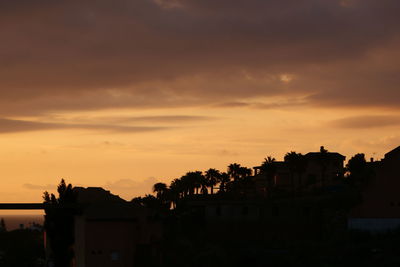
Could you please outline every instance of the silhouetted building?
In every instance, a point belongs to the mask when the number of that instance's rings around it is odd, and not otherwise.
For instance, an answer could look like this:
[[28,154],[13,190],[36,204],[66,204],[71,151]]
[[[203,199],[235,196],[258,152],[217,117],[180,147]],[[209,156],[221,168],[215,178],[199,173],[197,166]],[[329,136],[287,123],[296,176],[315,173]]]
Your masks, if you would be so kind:
[[162,231],[161,223],[155,219],[155,214],[150,210],[144,207],[133,204],[122,199],[99,187],[93,187],[85,188],[77,187],[73,189],[77,194],[77,211],[74,217],[74,256],[73,265],[77,267],[105,267],[118,266],[122,267],[143,266],[148,266],[143,263],[150,264],[159,265],[160,256],[159,245],[161,239]]
[[[284,190],[290,190],[294,189],[298,190],[300,188],[304,191],[311,190],[317,188],[334,186],[340,183],[340,178],[342,178],[345,172],[344,165],[345,156],[335,152],[327,152],[322,146],[320,152],[311,152],[304,155],[302,166],[291,167],[289,163],[282,161],[277,161],[270,163],[273,165],[274,169],[273,177],[268,177],[268,173],[263,171],[261,166],[257,166],[253,168],[255,174],[254,179],[256,187],[256,191],[265,195],[268,190],[268,187],[275,187]],[[298,170],[302,167],[301,171]]]
[[188,203],[186,210],[191,210],[196,216],[196,221],[200,221],[204,222],[205,236],[212,240],[239,242],[254,242],[263,241],[284,243],[288,244],[295,240],[318,240],[341,231],[346,231],[347,225],[347,216],[346,212],[348,204],[351,200],[348,195],[338,193],[338,194],[307,196],[292,198],[284,198],[272,199],[268,198],[258,199],[232,199],[194,200]]
[[371,231],[384,231],[394,229],[400,227],[400,193],[399,195],[400,181],[399,173],[400,167],[400,147],[397,148],[387,153],[382,161],[373,161],[367,164],[372,166],[375,174],[370,180],[363,190],[362,195],[362,202],[353,209],[349,216],[348,225],[350,229],[355,229]]
[[305,186],[312,187],[319,187],[337,185],[344,174],[344,162],[346,157],[338,153],[334,152],[325,152],[322,146],[320,152],[310,152],[305,155],[306,167],[304,175],[305,181]]

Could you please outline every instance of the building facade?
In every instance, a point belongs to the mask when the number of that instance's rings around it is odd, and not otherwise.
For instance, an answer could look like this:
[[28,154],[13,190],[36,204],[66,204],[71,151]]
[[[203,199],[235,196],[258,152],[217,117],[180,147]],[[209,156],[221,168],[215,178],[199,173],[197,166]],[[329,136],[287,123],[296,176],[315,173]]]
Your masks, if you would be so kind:
[[392,230],[400,227],[400,174],[399,170],[400,166],[400,147],[397,148],[387,153],[381,161],[371,162],[368,164],[372,165],[375,175],[371,179],[362,192],[362,202],[353,209],[349,216],[348,223],[349,229],[354,229],[372,231],[383,231]]

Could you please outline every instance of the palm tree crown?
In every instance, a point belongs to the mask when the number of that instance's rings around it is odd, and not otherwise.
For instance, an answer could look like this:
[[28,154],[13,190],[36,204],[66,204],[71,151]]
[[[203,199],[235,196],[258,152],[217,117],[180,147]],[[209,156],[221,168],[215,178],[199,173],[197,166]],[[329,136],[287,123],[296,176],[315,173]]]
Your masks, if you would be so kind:
[[207,184],[210,188],[211,190],[211,194],[213,194],[213,190],[215,185],[217,184],[219,176],[221,175],[220,171],[212,168],[211,168],[205,172],[205,176]]

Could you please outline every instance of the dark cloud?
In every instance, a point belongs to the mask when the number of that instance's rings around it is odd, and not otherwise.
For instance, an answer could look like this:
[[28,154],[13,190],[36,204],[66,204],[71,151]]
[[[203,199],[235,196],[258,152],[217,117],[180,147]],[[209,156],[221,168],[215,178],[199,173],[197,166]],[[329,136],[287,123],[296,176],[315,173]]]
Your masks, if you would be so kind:
[[247,107],[251,106],[251,104],[246,102],[236,101],[232,101],[230,102],[224,102],[215,104],[214,107],[231,108],[243,107]]
[[337,120],[331,122],[331,125],[342,128],[355,129],[360,129],[377,128],[393,126],[400,126],[400,116],[386,116],[380,115],[376,116],[372,115],[370,116],[364,116],[350,117]]
[[170,129],[165,127],[139,126],[123,126],[117,125],[95,124],[78,124],[56,123],[49,123],[30,121],[22,120],[4,119],[0,119],[0,133],[9,133],[20,132],[33,131],[44,130],[67,129],[76,129],[91,130],[113,132],[125,133],[144,132],[164,130]]
[[[91,110],[103,108],[133,107],[142,108],[204,105],[243,102],[243,99],[261,97],[307,97],[308,104],[322,106],[399,106],[398,74],[400,55],[397,51],[400,29],[399,0],[293,0],[289,1],[267,0],[161,0],[113,1],[99,0],[79,1],[78,0],[0,1],[0,29],[2,36],[0,47],[0,111],[2,115],[42,113],[67,110]],[[293,81],[282,80],[281,75],[286,73],[293,75]]]
[[179,123],[177,124],[183,123],[214,120],[218,118],[206,116],[200,116],[178,115],[165,115],[163,116],[148,116],[126,117],[111,117],[99,118],[98,120],[114,122],[135,123],[162,123],[170,124]]
[[49,123],[44,123],[27,121],[17,120],[4,119],[0,119],[0,133],[20,132],[25,131],[45,130],[58,128],[60,125]]

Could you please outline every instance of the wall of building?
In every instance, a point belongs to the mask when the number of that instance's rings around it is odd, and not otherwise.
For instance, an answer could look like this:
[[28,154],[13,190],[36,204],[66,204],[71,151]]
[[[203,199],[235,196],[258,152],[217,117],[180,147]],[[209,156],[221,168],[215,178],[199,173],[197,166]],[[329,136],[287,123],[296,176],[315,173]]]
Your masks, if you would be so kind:
[[375,162],[375,176],[369,182],[367,186],[363,189],[362,198],[362,203],[356,206],[351,212],[349,218],[349,227],[353,229],[368,230],[389,230],[399,225],[400,217],[400,196],[399,192],[400,188],[400,151],[396,150],[390,152],[390,157],[386,157],[380,162]]
[[140,238],[140,234],[137,223],[133,222],[113,221],[86,221],[85,228],[85,267],[121,267],[134,266],[134,259],[136,246]]

